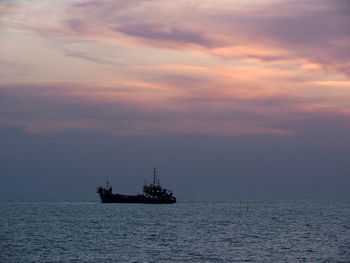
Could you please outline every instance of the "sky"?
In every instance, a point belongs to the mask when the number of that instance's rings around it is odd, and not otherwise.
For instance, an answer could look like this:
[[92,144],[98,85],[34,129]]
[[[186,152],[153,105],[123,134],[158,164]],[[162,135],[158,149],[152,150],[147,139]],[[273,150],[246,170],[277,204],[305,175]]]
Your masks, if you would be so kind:
[[124,193],[140,191],[145,178],[151,180],[154,165],[158,167],[161,182],[182,197],[290,195],[295,196],[349,196],[350,172],[350,1],[346,0],[216,0],[72,0],[0,0],[0,194],[57,195],[85,194],[95,196],[95,187],[109,179],[116,191]]

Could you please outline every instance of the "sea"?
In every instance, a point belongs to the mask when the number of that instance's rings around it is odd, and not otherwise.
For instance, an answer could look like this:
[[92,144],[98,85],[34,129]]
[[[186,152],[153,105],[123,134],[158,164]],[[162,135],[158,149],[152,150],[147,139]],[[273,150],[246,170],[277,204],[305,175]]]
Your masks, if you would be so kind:
[[299,198],[281,199],[228,199],[219,200],[185,199],[171,205],[133,204],[101,204],[97,199],[89,201],[0,200],[0,263],[28,263],[73,262],[99,263],[104,262],[152,262],[156,263],[177,262],[299,262],[343,263],[350,262],[350,199],[303,199]]

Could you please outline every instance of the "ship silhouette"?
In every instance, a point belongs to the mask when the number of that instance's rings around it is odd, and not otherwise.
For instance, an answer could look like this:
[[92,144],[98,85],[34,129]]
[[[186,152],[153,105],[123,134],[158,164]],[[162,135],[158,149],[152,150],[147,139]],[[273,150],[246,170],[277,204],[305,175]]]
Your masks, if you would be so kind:
[[168,189],[162,187],[158,178],[157,177],[157,173],[156,168],[154,168],[153,179],[153,183],[147,185],[147,182],[143,187],[143,193],[135,195],[113,194],[112,191],[112,187],[107,180],[106,188],[101,186],[97,187],[97,192],[99,195],[102,203],[134,203],[157,204],[171,204],[176,203],[176,197],[174,197],[172,192]]

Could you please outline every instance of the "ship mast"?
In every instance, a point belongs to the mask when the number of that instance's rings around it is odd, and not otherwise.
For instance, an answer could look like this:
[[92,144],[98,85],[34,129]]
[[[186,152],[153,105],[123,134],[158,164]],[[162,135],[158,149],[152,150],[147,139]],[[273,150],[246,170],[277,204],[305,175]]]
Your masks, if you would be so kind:
[[156,172],[157,173],[156,167],[154,167],[154,172],[153,183],[154,187],[156,185],[156,181],[159,186],[159,180],[157,178]]

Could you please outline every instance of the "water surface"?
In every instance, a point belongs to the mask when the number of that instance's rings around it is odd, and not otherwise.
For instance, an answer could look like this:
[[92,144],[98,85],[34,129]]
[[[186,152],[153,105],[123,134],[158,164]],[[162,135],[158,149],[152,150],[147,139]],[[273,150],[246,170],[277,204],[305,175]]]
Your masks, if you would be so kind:
[[0,201],[0,263],[82,262],[293,262],[335,262],[339,263],[350,262],[350,200],[229,200],[221,201],[196,201],[186,200],[173,205],[113,204],[102,204],[98,202],[86,202]]

